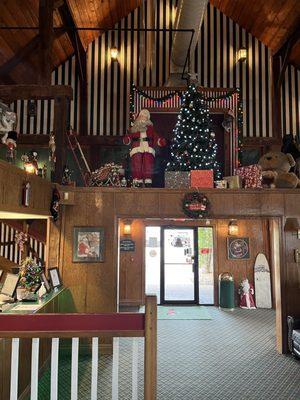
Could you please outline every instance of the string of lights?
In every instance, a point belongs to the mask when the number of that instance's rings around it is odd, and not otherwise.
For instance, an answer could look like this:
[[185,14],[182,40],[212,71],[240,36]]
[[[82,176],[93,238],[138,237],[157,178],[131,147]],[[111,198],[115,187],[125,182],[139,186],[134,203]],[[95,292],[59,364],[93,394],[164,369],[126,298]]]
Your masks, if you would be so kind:
[[171,159],[167,166],[168,171],[212,170],[213,170],[216,179],[220,178],[220,174],[219,165],[216,159],[217,155],[217,146],[214,133],[210,129],[210,122],[209,109],[205,101],[194,85],[190,85],[187,91],[183,96],[183,102],[174,131],[174,136],[171,145]]

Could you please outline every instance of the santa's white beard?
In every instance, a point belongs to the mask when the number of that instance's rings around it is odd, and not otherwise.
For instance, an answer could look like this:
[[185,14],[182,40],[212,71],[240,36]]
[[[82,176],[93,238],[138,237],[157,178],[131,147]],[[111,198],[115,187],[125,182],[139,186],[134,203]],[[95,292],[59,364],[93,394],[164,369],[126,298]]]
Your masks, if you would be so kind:
[[134,122],[134,123],[130,130],[131,130],[132,133],[146,131],[148,126],[152,126],[153,125],[151,121],[149,120],[147,121],[138,121]]

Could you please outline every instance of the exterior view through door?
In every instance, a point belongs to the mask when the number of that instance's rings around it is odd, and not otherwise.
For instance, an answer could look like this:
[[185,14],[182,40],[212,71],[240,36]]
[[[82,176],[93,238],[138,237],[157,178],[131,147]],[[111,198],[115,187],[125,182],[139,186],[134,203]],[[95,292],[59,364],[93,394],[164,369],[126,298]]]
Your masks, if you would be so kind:
[[214,304],[214,271],[213,248],[213,227],[170,227],[148,226],[146,229],[146,247],[145,251],[146,273],[146,294],[156,294],[160,304],[188,303],[195,304]]

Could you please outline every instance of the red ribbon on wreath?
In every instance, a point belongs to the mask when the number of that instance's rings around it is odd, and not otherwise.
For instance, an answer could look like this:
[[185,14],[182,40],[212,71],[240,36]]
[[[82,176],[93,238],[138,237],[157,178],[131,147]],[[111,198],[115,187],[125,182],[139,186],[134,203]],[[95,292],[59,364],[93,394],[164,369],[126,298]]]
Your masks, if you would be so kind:
[[200,218],[204,218],[209,214],[210,208],[210,203],[208,199],[205,195],[198,192],[190,192],[192,193],[187,193],[184,197],[182,204],[183,212],[189,217],[196,219]]

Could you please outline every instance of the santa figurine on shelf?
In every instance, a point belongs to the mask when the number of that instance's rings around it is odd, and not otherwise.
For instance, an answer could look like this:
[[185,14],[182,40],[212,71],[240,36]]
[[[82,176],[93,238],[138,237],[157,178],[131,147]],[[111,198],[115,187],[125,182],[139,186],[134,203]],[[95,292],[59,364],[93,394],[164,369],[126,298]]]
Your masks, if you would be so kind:
[[133,180],[133,187],[142,187],[144,183],[146,187],[151,187],[155,156],[155,151],[154,147],[158,146],[162,147],[166,145],[165,139],[158,136],[158,135],[154,130],[153,125],[150,119],[150,114],[148,110],[143,109],[136,118],[133,125],[130,129],[129,133],[124,136],[123,142],[127,145],[131,145],[130,155],[131,159],[131,172]]
[[249,309],[256,309],[254,298],[254,290],[253,286],[249,283],[248,279],[244,279],[241,283],[239,287],[240,303],[240,308]]

